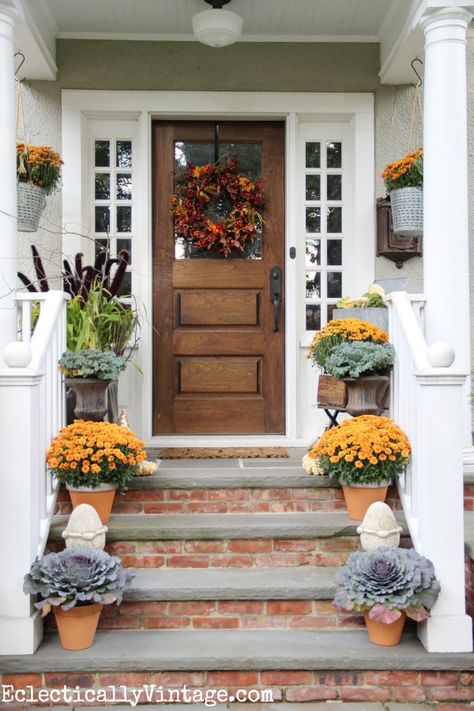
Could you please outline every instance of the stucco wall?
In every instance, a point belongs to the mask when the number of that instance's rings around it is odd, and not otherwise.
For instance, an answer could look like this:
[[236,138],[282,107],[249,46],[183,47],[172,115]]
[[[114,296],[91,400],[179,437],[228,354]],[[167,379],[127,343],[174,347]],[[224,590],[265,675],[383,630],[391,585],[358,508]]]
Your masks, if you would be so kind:
[[[287,43],[238,44],[218,50],[209,48],[197,43],[60,40],[57,47],[58,77],[56,82],[33,82],[24,84],[25,108],[29,139],[61,148],[61,89],[159,90],[331,92],[374,92],[376,111],[376,167],[378,176],[387,161],[396,159],[406,152],[413,91],[408,87],[382,87],[378,81],[379,49],[377,44],[325,44]],[[18,237],[22,268],[31,274],[31,261],[28,253],[30,241],[40,245],[53,274],[57,274],[59,267],[60,200],[57,194],[49,203],[43,221],[47,228],[38,235]],[[406,276],[408,290],[415,293],[422,290],[421,258],[411,259],[400,271],[386,258],[377,258],[376,273],[379,278]],[[419,123],[415,128],[415,146],[420,143],[421,127]],[[383,182],[377,177],[377,195],[384,195]]]

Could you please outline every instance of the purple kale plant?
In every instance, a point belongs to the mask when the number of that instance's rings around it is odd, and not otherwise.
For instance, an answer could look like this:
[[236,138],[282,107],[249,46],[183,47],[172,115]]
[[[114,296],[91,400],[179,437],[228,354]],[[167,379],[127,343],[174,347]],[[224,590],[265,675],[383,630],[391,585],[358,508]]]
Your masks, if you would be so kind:
[[358,552],[352,553],[346,564],[336,575],[337,588],[333,605],[340,610],[362,612],[369,611],[369,617],[379,622],[390,623],[398,619],[404,611],[407,616],[419,622],[429,617],[430,611],[437,599],[440,589],[432,563],[413,549],[407,549],[388,547],[381,547],[371,551]]
[[119,558],[110,555],[104,551],[84,546],[69,547],[58,553],[50,553],[34,561],[29,572],[25,577],[23,589],[26,594],[38,594],[41,598],[34,606],[41,610],[44,617],[53,606],[59,606],[65,611],[77,605],[121,603],[124,589],[130,585],[133,576],[130,572],[123,569]]

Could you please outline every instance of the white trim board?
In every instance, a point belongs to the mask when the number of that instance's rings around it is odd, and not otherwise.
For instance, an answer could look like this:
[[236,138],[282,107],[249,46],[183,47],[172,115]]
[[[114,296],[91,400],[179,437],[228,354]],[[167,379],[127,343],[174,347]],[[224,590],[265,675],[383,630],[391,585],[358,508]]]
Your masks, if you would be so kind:
[[[298,147],[301,124],[324,122],[346,122],[352,140],[352,243],[359,245],[353,252],[352,276],[349,285],[354,293],[362,292],[374,278],[375,260],[373,245],[375,233],[374,202],[374,97],[368,93],[279,93],[233,92],[139,92],[66,90],[62,92],[63,178],[63,221],[73,234],[65,234],[62,250],[68,254],[83,250],[81,235],[84,224],[84,177],[78,167],[86,165],[83,143],[88,120],[114,122],[127,120],[136,123],[137,158],[139,166],[134,174],[137,184],[135,233],[143,240],[139,246],[134,240],[134,292],[144,305],[149,324],[152,307],[151,272],[152,217],[151,212],[151,121],[156,118],[257,120],[280,119],[286,121],[286,293],[286,434],[283,438],[266,435],[209,437],[197,436],[152,436],[152,327],[142,329],[140,364],[144,374],[140,381],[140,411],[134,414],[135,429],[148,443],[205,446],[204,442],[216,444],[271,443],[301,445],[308,435],[302,428],[301,421],[304,380],[301,376],[301,355],[300,351],[304,274],[300,274],[301,261],[289,259],[288,252],[292,245],[304,251],[296,217],[300,209]],[[315,417],[314,436],[322,427],[322,420],[316,421],[318,413],[315,408],[310,417]]]

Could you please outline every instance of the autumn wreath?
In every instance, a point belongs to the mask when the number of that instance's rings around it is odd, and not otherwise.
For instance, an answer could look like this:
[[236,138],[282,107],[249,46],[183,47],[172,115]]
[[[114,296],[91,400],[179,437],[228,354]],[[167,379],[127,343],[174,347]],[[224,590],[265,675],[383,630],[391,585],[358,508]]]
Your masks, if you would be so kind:
[[[191,243],[196,248],[220,253],[227,257],[233,252],[243,252],[246,246],[254,240],[261,217],[259,211],[263,204],[263,194],[259,180],[254,182],[247,176],[240,174],[237,160],[230,160],[225,165],[207,164],[200,166],[189,165],[177,185],[176,192],[172,197],[172,212],[174,217],[176,235]],[[214,221],[208,213],[216,202],[230,205],[228,212],[220,221]]]

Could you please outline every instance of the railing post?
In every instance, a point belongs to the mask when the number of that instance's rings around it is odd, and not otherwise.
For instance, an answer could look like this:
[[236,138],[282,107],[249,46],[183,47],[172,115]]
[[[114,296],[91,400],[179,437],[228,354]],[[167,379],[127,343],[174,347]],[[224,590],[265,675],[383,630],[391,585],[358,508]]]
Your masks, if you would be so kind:
[[40,460],[38,429],[39,397],[42,374],[29,368],[0,369],[0,384],[2,399],[2,416],[0,430],[0,557],[3,572],[0,590],[0,654],[32,654],[42,639],[42,620],[32,608],[30,597],[23,593],[23,578],[37,554],[40,512],[39,499],[43,479],[40,475],[44,468],[44,462]]
[[[420,495],[418,503],[420,552],[432,561],[441,586],[441,593],[429,619],[418,626],[418,636],[428,652],[469,652],[473,650],[472,621],[465,611],[463,492],[463,391],[466,375],[446,368],[433,367],[427,371],[415,373],[416,395],[418,406],[417,438],[418,448],[417,484]],[[428,348],[428,358],[432,365],[436,365]]]

